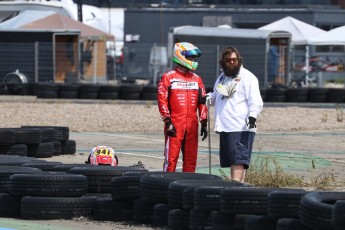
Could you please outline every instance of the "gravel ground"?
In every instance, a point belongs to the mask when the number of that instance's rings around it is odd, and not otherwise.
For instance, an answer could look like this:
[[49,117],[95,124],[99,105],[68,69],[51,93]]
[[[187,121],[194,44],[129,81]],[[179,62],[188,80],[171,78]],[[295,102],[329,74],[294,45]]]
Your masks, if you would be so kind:
[[[162,131],[163,127],[156,103],[151,102],[138,104],[102,103],[88,103],[84,101],[83,103],[63,103],[55,101],[42,102],[42,101],[9,102],[0,102],[1,109],[0,120],[2,127],[17,127],[23,125],[45,125],[68,126],[72,132],[103,132],[107,133],[154,132]],[[317,130],[330,130],[345,129],[345,116],[344,105],[332,108],[310,108],[291,106],[293,107],[265,107],[265,105],[257,123],[258,131],[282,131]],[[211,125],[213,129],[213,113],[214,107],[211,105]]]

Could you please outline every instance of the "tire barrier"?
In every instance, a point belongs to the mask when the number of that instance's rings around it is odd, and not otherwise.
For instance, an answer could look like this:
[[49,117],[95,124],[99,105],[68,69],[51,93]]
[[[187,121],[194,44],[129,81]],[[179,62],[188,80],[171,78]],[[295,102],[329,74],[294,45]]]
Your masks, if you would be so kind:
[[[345,192],[308,192],[302,189],[274,188],[255,187],[250,185],[226,181],[219,177],[207,174],[187,173],[176,172],[172,173],[152,172],[146,170],[128,166],[95,166],[79,164],[65,164],[58,162],[47,162],[30,157],[10,155],[0,155],[0,217],[8,217],[37,220],[60,219],[69,219],[83,217],[97,221],[126,221],[149,225],[163,229],[234,229],[255,230],[260,229],[295,230],[326,229],[343,229],[345,212]],[[185,209],[183,203],[183,197],[193,198],[193,205]],[[21,163],[22,167],[11,165],[15,161]]]
[[74,154],[76,151],[76,140],[69,140],[69,127],[59,126],[22,126],[19,128],[0,128],[0,154],[9,155],[25,156],[29,157],[38,158],[49,158],[53,156],[61,155],[66,154]]
[[[299,218],[301,221],[301,223],[313,229],[333,229],[333,222],[334,216],[345,215],[345,208],[340,211],[336,208],[334,208],[334,204],[339,200],[345,200],[345,192],[311,192],[302,197],[300,205],[299,214]],[[336,221],[334,221],[338,229],[339,227]],[[334,209],[337,212],[333,213]],[[342,228],[345,226],[341,226]]]
[[154,203],[168,203],[168,196],[169,184],[174,181],[181,180],[218,180],[222,179],[218,176],[198,173],[183,173],[179,172],[171,173],[165,173],[161,173],[147,174],[141,177],[140,182],[140,194],[141,198],[149,202]]
[[[2,83],[0,86],[0,95],[31,95],[36,96],[41,99],[63,99],[108,100],[151,100],[156,101],[157,97],[158,87],[151,85],[143,85],[127,84],[119,85],[101,84],[63,83],[31,83],[17,84],[13,83],[9,84]],[[287,88],[280,87],[276,88],[265,88],[259,89],[264,102],[277,102],[281,103],[285,102],[302,103],[345,103],[345,88]],[[213,91],[213,86],[204,86],[207,93]]]

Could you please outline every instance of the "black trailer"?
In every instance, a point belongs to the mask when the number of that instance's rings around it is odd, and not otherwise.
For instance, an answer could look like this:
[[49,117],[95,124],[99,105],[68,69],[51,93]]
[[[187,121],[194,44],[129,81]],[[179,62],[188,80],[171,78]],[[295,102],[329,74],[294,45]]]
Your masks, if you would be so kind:
[[67,31],[63,30],[54,30],[50,31],[44,30],[0,30],[0,83],[5,81],[10,82],[54,82],[59,75],[64,74],[67,76],[72,76],[77,79],[79,74],[79,57],[80,53],[79,48],[79,41],[80,31],[76,30],[71,30]]

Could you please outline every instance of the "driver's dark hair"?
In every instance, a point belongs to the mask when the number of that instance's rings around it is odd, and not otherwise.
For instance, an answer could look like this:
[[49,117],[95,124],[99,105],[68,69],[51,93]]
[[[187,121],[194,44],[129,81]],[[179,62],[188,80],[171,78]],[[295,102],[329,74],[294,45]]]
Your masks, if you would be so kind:
[[224,66],[225,58],[226,55],[231,54],[235,52],[237,56],[238,60],[238,62],[239,62],[241,66],[242,64],[242,58],[239,52],[236,48],[229,46],[230,47],[226,47],[223,51],[220,57],[220,60],[218,62],[222,67]]

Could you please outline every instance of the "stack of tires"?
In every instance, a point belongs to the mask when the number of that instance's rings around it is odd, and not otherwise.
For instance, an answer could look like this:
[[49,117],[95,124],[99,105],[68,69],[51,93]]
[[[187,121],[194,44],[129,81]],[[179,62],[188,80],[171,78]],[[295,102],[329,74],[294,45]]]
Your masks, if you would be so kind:
[[69,140],[69,128],[62,126],[23,126],[19,128],[0,128],[0,154],[14,155],[25,156],[37,158],[47,158],[51,157],[55,155],[66,154],[74,154],[76,151],[76,140]]
[[[0,86],[0,95],[33,95],[39,98],[62,99],[85,99],[116,100],[157,100],[158,87],[154,85],[146,85],[124,84],[121,85],[80,83],[27,83],[23,84],[15,83],[10,83],[6,84],[2,83]],[[304,103],[345,103],[345,88],[297,88],[275,87],[273,88],[265,88],[259,89],[264,102],[277,102],[281,103],[285,102]],[[213,86],[206,86],[205,89],[207,93],[213,91]]]
[[64,164],[60,162],[54,162],[38,161],[31,157],[7,155],[0,155],[0,217],[12,217],[35,220],[56,219],[69,219],[81,217],[102,221],[134,222],[140,224],[144,224],[163,229],[204,229],[283,230],[344,229],[345,203],[345,192],[321,191],[310,192],[300,189],[257,187],[237,182],[225,181],[220,177],[213,175],[194,173],[179,173],[151,172],[142,167],[124,166],[101,166],[78,164]]

